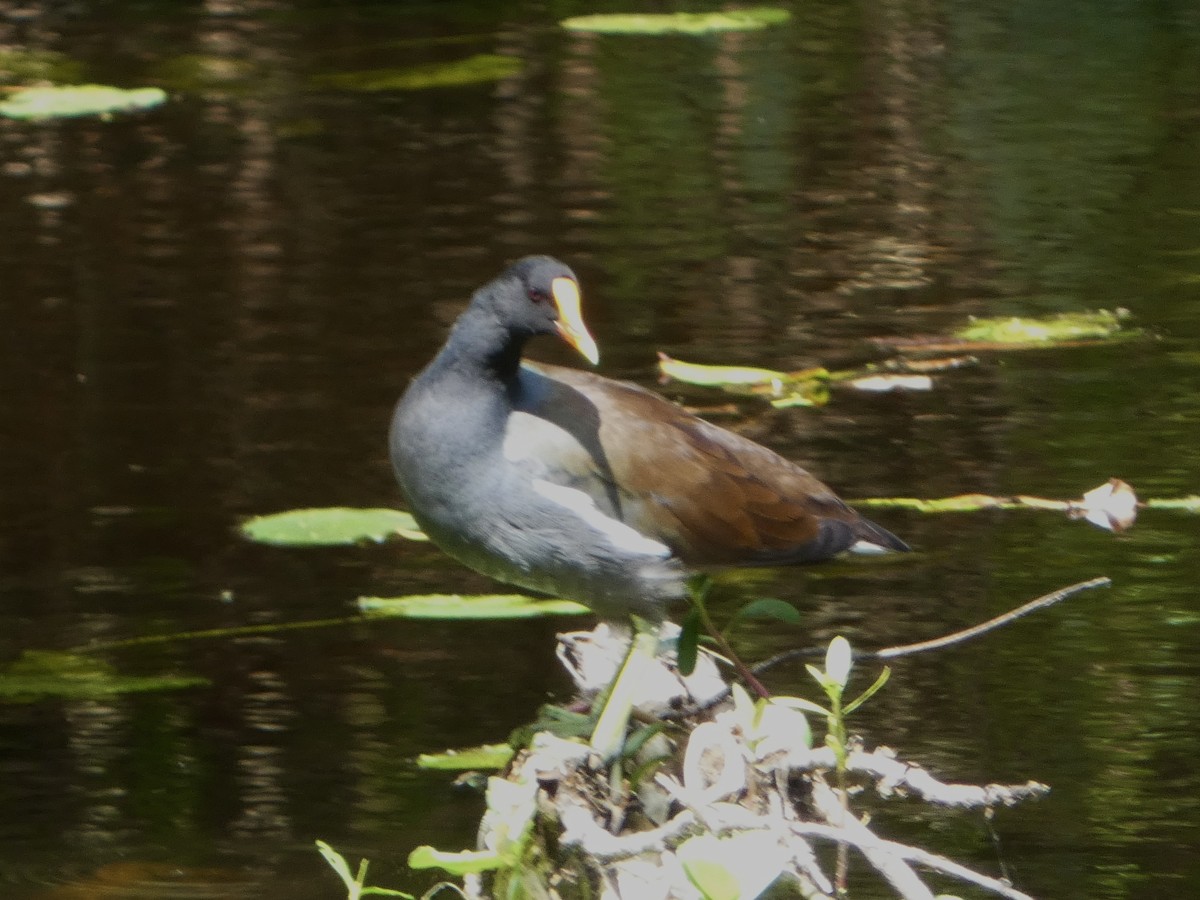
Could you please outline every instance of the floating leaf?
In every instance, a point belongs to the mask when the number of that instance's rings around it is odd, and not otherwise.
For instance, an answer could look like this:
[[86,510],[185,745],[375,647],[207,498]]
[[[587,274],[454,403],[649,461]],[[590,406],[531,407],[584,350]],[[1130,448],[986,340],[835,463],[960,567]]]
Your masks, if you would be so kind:
[[167,96],[163,90],[153,87],[125,89],[102,85],[68,85],[64,86],[28,87],[12,91],[7,100],[0,104],[0,116],[16,119],[35,120],[106,114],[149,109],[165,103]]
[[569,30],[611,34],[627,34],[650,35],[677,34],[697,35],[720,32],[757,30],[787,22],[791,15],[786,9],[771,7],[758,7],[738,10],[702,13],[634,14],[600,14],[572,17],[561,21],[561,26]]
[[206,679],[193,676],[120,676],[107,664],[95,658],[79,654],[45,651],[26,651],[0,677],[0,701],[27,702],[43,698],[92,699],[135,693],[175,690],[209,684]]
[[589,610],[584,606],[573,601],[558,599],[540,599],[522,595],[413,595],[396,598],[360,597],[358,603],[360,610],[371,615],[421,619],[464,620],[487,619],[523,619],[547,616],[586,614]]
[[969,324],[950,335],[931,335],[903,338],[877,338],[872,340],[878,346],[910,353],[952,353],[1020,350],[1092,344],[1098,342],[1132,339],[1142,336],[1141,330],[1128,328],[1122,324],[1131,316],[1127,309],[1065,313],[1041,318],[1019,317],[972,318]]
[[1122,329],[1121,322],[1131,316],[1128,310],[1118,309],[1114,311],[1104,310],[1063,313],[1042,318],[1016,317],[972,318],[970,325],[956,331],[953,335],[961,340],[1011,344],[1033,344],[1056,343],[1086,339],[1101,339],[1110,337]]
[[1192,495],[1187,497],[1173,498],[1152,498],[1145,501],[1146,508],[1170,510],[1177,510],[1192,513],[1200,513],[1200,495]]
[[827,380],[812,380],[810,381],[795,381],[787,383],[784,390],[776,396],[770,398],[771,405],[776,408],[805,407],[823,406],[829,402],[830,394]]
[[314,79],[319,85],[344,90],[369,92],[400,90],[415,90],[459,86],[494,81],[510,77],[521,70],[522,64],[517,57],[488,54],[478,54],[462,60],[444,63],[434,63],[406,68],[393,68],[351,72],[339,72],[318,76]]
[[[1072,518],[1084,519],[1109,531],[1122,531],[1134,525],[1139,504],[1135,493],[1129,485],[1115,478],[1086,493],[1080,500],[1067,501],[1023,495],[1004,497],[979,494],[970,494],[938,499],[898,498],[871,498],[853,501],[855,505],[867,507],[897,508],[932,514],[951,512],[973,512],[988,509],[1032,509],[1065,512]],[[1149,501],[1146,505],[1161,508],[1175,508],[1200,512],[1200,506],[1193,506],[1189,498],[1180,498],[1174,501],[1164,500]]]
[[791,378],[787,373],[768,369],[745,366],[711,365],[692,363],[673,358],[661,351],[657,353],[659,372],[663,377],[701,386],[760,385],[778,385]]
[[932,389],[932,380],[928,375],[920,374],[881,374],[851,380],[847,383],[852,387],[860,391],[881,393],[897,390],[922,391],[928,391]]
[[462,771],[477,769],[502,769],[514,756],[514,749],[509,744],[487,744],[476,747],[457,750],[449,750],[436,754],[422,754],[418,756],[417,763],[420,768],[437,770]]
[[381,542],[393,536],[400,536],[410,540],[428,540],[410,514],[399,510],[383,509],[334,507],[303,509],[256,517],[241,524],[242,536],[261,543],[283,546],[325,546],[348,545],[370,541]]

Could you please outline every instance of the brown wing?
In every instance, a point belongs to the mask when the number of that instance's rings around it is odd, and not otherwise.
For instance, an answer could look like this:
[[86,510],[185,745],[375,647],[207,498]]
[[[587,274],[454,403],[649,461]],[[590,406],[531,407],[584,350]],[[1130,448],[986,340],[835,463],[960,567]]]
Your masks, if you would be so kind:
[[899,539],[860,516],[814,476],[765,447],[699,419],[661,397],[632,384],[610,380],[586,372],[538,364],[535,370],[583,395],[597,413],[599,453],[591,453],[596,475],[611,485],[619,496],[620,518],[643,533],[667,543],[686,563],[705,564],[799,563],[824,560],[863,540],[890,549],[908,549]]

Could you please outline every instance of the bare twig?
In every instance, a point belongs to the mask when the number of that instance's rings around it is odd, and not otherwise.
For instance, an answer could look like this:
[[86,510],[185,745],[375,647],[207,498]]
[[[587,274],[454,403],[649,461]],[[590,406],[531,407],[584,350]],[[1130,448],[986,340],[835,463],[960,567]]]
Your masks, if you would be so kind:
[[[872,651],[855,651],[854,660],[890,659],[947,647],[979,637],[1034,612],[1056,604],[1082,591],[1111,585],[1111,579],[1102,576],[1062,588],[1032,600],[1012,610],[981,623],[934,639]],[[753,666],[752,671],[758,674],[783,662],[799,658],[817,658],[826,652],[825,647],[815,648],[810,647],[781,652]]]
[[[898,790],[906,790],[930,802],[945,806],[972,808],[1014,805],[1019,802],[1045,795],[1051,788],[1034,780],[1021,785],[990,784],[983,786],[945,783],[933,777],[927,770],[896,758],[882,748],[871,752],[859,750],[851,751],[847,758],[847,771],[865,775],[878,779],[877,789],[881,795],[886,796]],[[792,771],[823,771],[835,769],[836,761],[833,751],[828,748],[814,748],[799,765],[794,761],[795,753],[787,764]]]
[[853,844],[904,900],[934,900],[935,896],[899,853],[886,842],[878,838],[857,818],[844,808],[841,797],[818,775],[811,778],[811,798],[816,811],[834,827],[839,845]]
[[889,659],[942,648],[967,641],[1004,626],[1030,613],[1049,607],[1085,590],[1111,586],[1111,579],[1107,577],[1099,577],[1065,587],[1035,599],[1015,609],[979,624],[939,638],[862,654],[856,657],[870,659]]

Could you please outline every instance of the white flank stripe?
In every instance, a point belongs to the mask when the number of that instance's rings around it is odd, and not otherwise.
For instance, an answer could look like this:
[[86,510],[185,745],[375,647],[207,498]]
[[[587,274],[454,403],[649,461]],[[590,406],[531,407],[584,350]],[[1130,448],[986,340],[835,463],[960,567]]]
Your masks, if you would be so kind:
[[533,479],[532,484],[535,491],[547,499],[571,511],[587,524],[605,536],[613,546],[625,551],[665,558],[671,554],[669,548],[662,543],[646,537],[627,525],[602,513],[597,507],[592,497],[580,490],[551,483],[542,479]]
[[849,548],[849,552],[858,555],[881,555],[889,552],[888,548],[872,542],[864,540],[859,540]]

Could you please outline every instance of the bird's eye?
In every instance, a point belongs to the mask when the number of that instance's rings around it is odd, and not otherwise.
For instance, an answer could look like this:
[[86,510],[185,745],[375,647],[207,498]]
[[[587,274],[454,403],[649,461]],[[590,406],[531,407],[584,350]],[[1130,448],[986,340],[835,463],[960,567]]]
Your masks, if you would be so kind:
[[549,294],[540,288],[532,286],[528,288],[528,297],[533,303],[538,304],[547,302],[549,298]]

